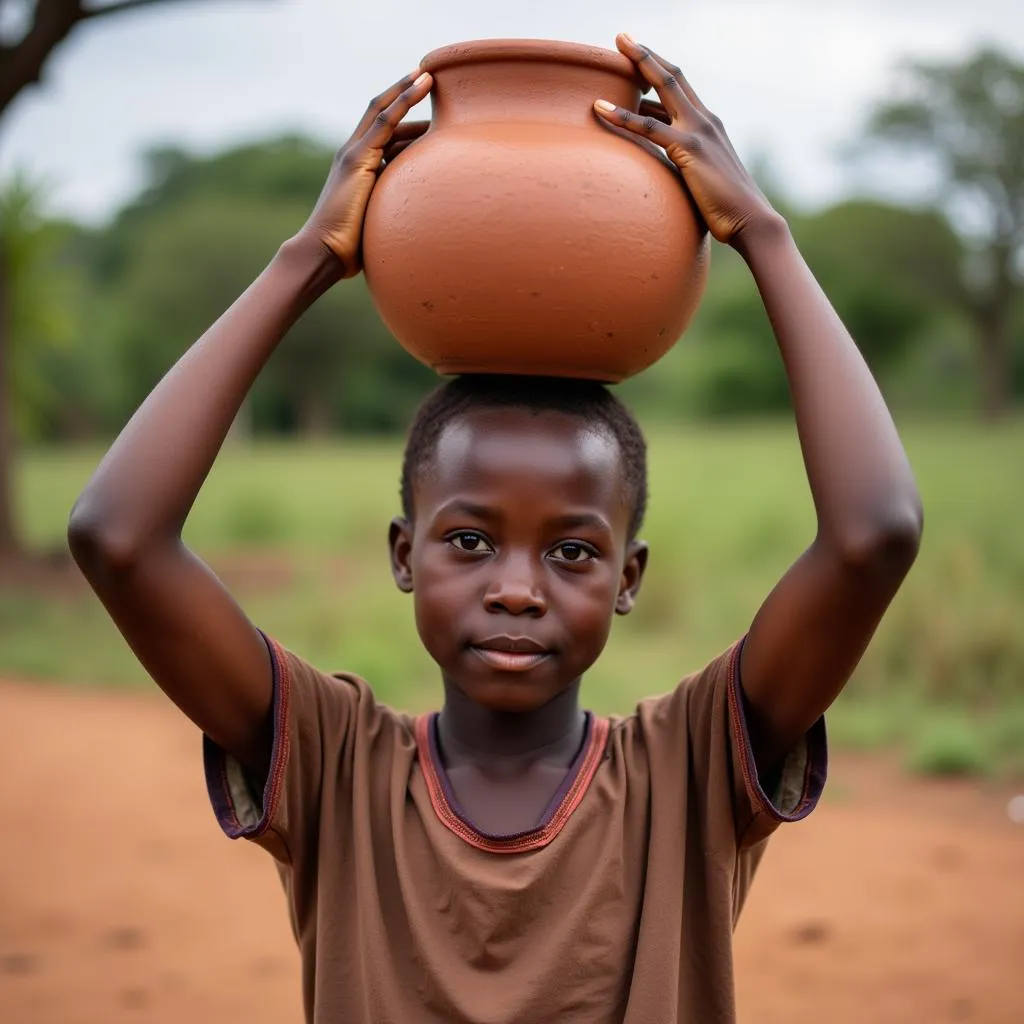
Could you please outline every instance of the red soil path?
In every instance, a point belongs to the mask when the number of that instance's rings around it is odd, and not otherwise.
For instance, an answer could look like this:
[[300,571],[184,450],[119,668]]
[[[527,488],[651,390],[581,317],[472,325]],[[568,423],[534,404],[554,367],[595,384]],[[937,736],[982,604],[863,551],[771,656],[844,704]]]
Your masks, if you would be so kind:
[[[246,1021],[250,1024],[300,1024],[296,958],[272,861],[261,851],[222,838],[203,794],[197,733],[158,695],[80,692],[35,685],[0,684],[0,1020],[6,1024],[94,1024]],[[743,1024],[910,1024],[958,1021],[998,1024],[1024,1023],[1024,827],[1010,823],[1006,811],[1010,790],[910,780],[879,763],[840,759],[833,766],[829,797],[807,823],[783,829],[773,840],[737,934],[739,1015]]]

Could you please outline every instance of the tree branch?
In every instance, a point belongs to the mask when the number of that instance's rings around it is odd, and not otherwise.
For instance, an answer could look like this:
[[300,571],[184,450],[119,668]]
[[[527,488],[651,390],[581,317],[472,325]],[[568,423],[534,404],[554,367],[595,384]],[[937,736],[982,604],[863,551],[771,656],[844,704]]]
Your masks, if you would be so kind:
[[[85,9],[82,13],[82,20],[90,20],[137,9],[168,3],[172,0],[120,0],[120,2],[111,3],[102,6]],[[186,0],[178,0],[178,2],[186,2]]]
[[18,44],[5,50],[0,65],[0,116],[24,87],[38,81],[45,61],[51,52],[69,33],[74,26],[83,16],[79,0],[38,0],[32,26]]
[[79,22],[172,2],[172,0],[121,0],[101,6],[86,8],[83,0],[37,0],[31,28],[17,44],[0,46],[0,117],[22,89],[39,81],[43,67],[50,54],[68,35]]

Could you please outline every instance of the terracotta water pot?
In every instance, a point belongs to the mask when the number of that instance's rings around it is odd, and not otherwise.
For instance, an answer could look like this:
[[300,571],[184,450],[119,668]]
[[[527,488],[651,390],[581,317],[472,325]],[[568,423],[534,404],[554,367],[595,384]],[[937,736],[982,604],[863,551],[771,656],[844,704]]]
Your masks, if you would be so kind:
[[449,46],[429,53],[421,65],[434,76],[431,127],[382,171],[366,212],[363,251],[368,286],[383,320],[405,348],[440,373],[522,373],[619,381],[651,365],[675,344],[698,305],[707,273],[707,240],[677,174],[654,148],[599,123],[592,107],[598,97],[637,111],[644,85],[630,62],[619,53],[579,44],[538,40],[485,40]]

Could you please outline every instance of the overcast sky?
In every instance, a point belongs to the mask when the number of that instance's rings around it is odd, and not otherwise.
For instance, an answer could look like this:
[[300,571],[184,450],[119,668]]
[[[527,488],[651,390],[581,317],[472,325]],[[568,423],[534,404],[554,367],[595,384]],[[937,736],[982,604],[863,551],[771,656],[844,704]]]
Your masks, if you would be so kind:
[[885,90],[891,67],[902,56],[957,57],[983,41],[996,42],[1024,59],[1024,2],[1011,0],[649,0],[644,4],[599,0],[178,0],[167,5],[83,26],[52,58],[44,84],[21,97],[0,131],[0,177],[19,166],[50,181],[53,207],[93,221],[105,217],[139,185],[139,153],[149,146],[172,143],[203,151],[285,130],[300,130],[339,145],[371,96],[415,66],[425,51],[450,42],[492,36],[548,37],[613,46],[615,31],[626,30],[680,64],[709,106],[722,116],[742,156],[766,153],[788,193],[807,203],[825,202],[849,188],[851,173],[835,155],[853,136],[868,104]]

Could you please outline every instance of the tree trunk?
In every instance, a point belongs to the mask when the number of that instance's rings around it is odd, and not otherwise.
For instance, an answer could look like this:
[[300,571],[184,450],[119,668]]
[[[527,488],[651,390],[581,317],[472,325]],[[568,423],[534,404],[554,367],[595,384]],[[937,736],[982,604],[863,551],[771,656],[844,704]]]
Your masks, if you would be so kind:
[[22,551],[15,531],[13,501],[13,469],[14,451],[11,401],[12,387],[10,378],[11,374],[10,331],[11,322],[9,278],[3,237],[0,237],[0,560],[17,555]]
[[1004,418],[1010,409],[1011,401],[1011,377],[1010,356],[1006,330],[990,329],[979,337],[980,372],[981,376],[981,413],[986,420],[994,421]]
[[300,435],[304,438],[311,441],[322,440],[328,437],[331,431],[331,411],[330,404],[322,394],[308,389],[301,397],[297,406],[297,425]]
[[999,278],[987,299],[977,307],[975,317],[978,357],[980,410],[983,417],[991,422],[1001,419],[1009,412],[1012,402],[1012,360],[1011,323],[1014,289],[1007,258],[1004,266],[1000,266]]

